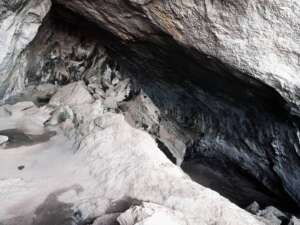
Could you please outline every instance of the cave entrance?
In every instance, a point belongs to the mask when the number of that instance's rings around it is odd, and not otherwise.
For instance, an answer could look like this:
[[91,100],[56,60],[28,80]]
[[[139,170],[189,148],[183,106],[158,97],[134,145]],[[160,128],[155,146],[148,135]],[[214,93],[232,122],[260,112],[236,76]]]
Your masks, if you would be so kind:
[[[85,38],[89,38],[97,46],[102,46],[108,55],[107,66],[112,62],[118,66],[118,72],[127,79],[131,80],[133,88],[132,95],[137,96],[143,91],[160,112],[159,122],[154,126],[166,128],[176,138],[186,145],[186,154],[182,166],[183,170],[197,182],[218,192],[240,206],[245,207],[254,201],[259,202],[262,206],[273,205],[285,211],[294,212],[298,210],[297,205],[284,188],[281,179],[272,168],[275,159],[274,150],[270,144],[275,138],[286,149],[294,148],[294,140],[296,143],[295,128],[285,108],[285,102],[276,91],[264,84],[246,75],[241,73],[217,60],[190,49],[186,49],[179,45],[171,38],[162,33],[160,42],[142,41],[124,42],[105,30],[58,5],[54,4],[47,20],[50,25],[42,27],[40,33],[47,32],[53,23],[59,29],[60,35],[68,37],[82,34],[82,29],[85,28]],[[168,145],[178,149],[177,142],[168,142],[161,138],[160,129],[152,129],[150,134],[159,139],[162,151],[170,154],[171,150],[167,151]],[[93,61],[86,60],[85,68],[90,70],[94,66]],[[42,38],[37,37],[32,46],[39,46]],[[92,51],[91,56],[92,60],[98,57],[99,51]],[[148,112],[140,112],[143,118],[151,116]],[[70,81],[85,78],[80,76],[70,77]],[[97,76],[101,76],[101,68],[98,68]],[[37,75],[33,69],[29,75]],[[154,124],[146,124],[146,129]],[[36,77],[32,77],[33,82],[37,81]],[[130,98],[125,101],[129,102],[135,98]],[[291,152],[290,157],[295,157]]]

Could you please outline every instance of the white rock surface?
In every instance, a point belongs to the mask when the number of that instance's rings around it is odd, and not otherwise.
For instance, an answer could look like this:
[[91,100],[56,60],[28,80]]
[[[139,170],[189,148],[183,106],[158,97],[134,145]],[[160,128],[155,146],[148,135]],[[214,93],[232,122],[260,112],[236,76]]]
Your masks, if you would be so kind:
[[282,224],[282,220],[283,218],[287,218],[287,216],[282,212],[276,208],[271,206],[268,207],[258,212],[257,215],[265,219],[275,225],[280,225]]
[[187,222],[182,214],[179,213],[167,208],[151,203],[143,203],[142,205],[138,206],[134,206],[129,209],[125,212],[120,215],[117,219],[120,225],[154,225],[158,224],[171,225],[187,225]]
[[6,143],[9,139],[7,136],[0,135],[0,146]]
[[0,1],[0,50],[0,94],[1,100],[4,100],[11,95],[16,93],[23,89],[25,84],[25,70],[27,62],[26,55],[22,52],[34,38],[43,20],[50,8],[51,4],[51,0],[12,0],[10,1]]
[[300,225],[300,220],[293,216],[290,221],[288,225]]
[[86,87],[83,81],[79,81],[67,85],[57,91],[55,95],[50,100],[49,104],[54,106],[65,105],[78,105],[87,103],[91,103],[93,100],[92,96],[91,96]]
[[[113,113],[98,113],[97,123],[93,119],[79,120],[83,123],[79,126],[65,126],[73,122],[68,120],[56,127],[57,135],[46,142],[31,146],[15,148],[0,152],[0,158],[4,163],[0,163],[0,198],[1,202],[0,217],[6,225],[14,224],[17,216],[26,225],[32,225],[32,218],[39,222],[33,223],[41,225],[47,224],[49,215],[59,221],[60,215],[55,214],[61,205],[54,204],[62,204],[66,207],[71,204],[73,210],[80,211],[83,218],[104,216],[112,203],[126,197],[156,204],[146,203],[137,208],[133,207],[120,218],[129,217],[137,217],[141,219],[138,224],[155,224],[159,221],[168,224],[174,224],[207,225],[211,224],[226,225],[263,225],[253,216],[239,208],[218,194],[195,183],[178,167],[171,163],[167,158],[158,148],[156,143],[149,134],[131,127],[126,121],[122,115]],[[80,144],[78,149],[63,134],[60,129],[75,133],[69,137],[77,139]],[[44,114],[44,108],[38,108],[36,113],[31,114],[32,120],[39,119],[39,115]],[[20,165],[24,166],[21,172],[17,169]],[[22,103],[23,107],[30,103]],[[14,108],[23,108],[18,105]],[[91,103],[91,108],[96,103]],[[145,213],[151,215],[145,217]],[[80,109],[79,105],[75,111]],[[80,132],[83,127],[84,132]]]
[[35,106],[32,102],[21,102],[14,105],[6,105],[0,106],[0,112],[7,112],[7,115],[0,117],[0,131],[9,130],[13,130],[13,129],[21,131],[25,134],[36,135],[41,135],[45,133],[44,123],[50,118],[51,109],[46,107],[39,108]]

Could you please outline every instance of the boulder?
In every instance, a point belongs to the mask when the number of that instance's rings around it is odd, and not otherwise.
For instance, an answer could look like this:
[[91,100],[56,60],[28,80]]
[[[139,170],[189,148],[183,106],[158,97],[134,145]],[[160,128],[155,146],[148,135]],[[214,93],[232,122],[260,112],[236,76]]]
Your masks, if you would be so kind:
[[0,146],[6,143],[9,139],[7,136],[0,135]]
[[73,106],[74,105],[79,105],[87,103],[91,103],[93,100],[93,98],[87,89],[83,81],[77,81],[79,82],[74,82],[67,85],[59,89],[56,93],[51,99],[49,103],[49,104],[54,106],[65,105]]
[[187,225],[187,222],[183,215],[175,211],[155,204],[149,203],[144,203],[140,206],[134,206],[129,209],[125,212],[120,215],[117,219],[120,225],[154,225],[158,224],[171,225]]
[[291,217],[290,221],[288,225],[300,225],[300,220],[294,216],[292,216],[292,219]]
[[257,214],[259,212],[260,208],[259,204],[255,201],[248,206],[246,208],[247,211],[253,214]]
[[259,211],[256,215],[264,219],[270,223],[270,224],[275,225],[280,225],[284,223],[284,221],[288,221],[288,215],[287,215],[278,209],[272,206],[269,206],[264,209]]
[[118,224],[117,219],[120,214],[121,213],[114,213],[112,214],[108,214],[100,217],[95,220],[92,225],[119,225],[119,222]]

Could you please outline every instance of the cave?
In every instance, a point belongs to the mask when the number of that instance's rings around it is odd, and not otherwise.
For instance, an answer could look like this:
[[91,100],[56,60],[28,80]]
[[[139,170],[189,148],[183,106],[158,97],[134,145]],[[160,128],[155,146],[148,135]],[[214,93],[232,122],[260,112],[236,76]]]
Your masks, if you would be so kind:
[[[108,65],[120,73],[123,79],[129,78],[133,88],[132,92],[125,101],[120,103],[118,107],[127,117],[132,117],[134,121],[132,125],[147,131],[157,139],[161,148],[175,164],[179,165],[199,183],[215,190],[240,206],[244,208],[254,201],[258,202],[263,206],[273,205],[287,212],[298,212],[298,207],[295,200],[290,196],[282,183],[280,177],[273,168],[276,163],[276,149],[271,144],[277,140],[287,149],[294,149],[293,143],[297,143],[297,137],[293,137],[292,131],[298,127],[289,114],[285,100],[272,88],[255,79],[251,79],[238,71],[209,56],[197,53],[192,49],[188,51],[178,44],[169,36],[162,34],[162,38],[159,42],[143,41],[131,43],[125,43],[117,37],[82,17],[70,11],[59,4],[54,4],[31,47],[34,54],[39,55],[35,49],[40,46],[47,33],[49,38],[47,41],[46,50],[43,54],[47,55],[65,35],[75,39],[83,46],[90,41],[94,44],[103,47],[108,52],[108,57],[102,68]],[[140,103],[137,97],[144,93],[153,103],[161,113],[158,124],[139,121],[150,115],[131,115],[130,108],[137,107]],[[28,85],[42,82],[58,83],[62,85],[77,80],[83,80],[88,84],[88,77],[83,77],[75,73],[66,80],[55,77],[44,78],[34,70],[39,69],[34,63],[28,70]],[[173,146],[168,150],[168,146],[173,145],[159,131],[159,126],[163,126],[184,144],[179,147]],[[98,57],[96,50],[89,58],[85,59],[87,69],[93,66],[91,61]],[[60,37],[54,41],[52,36],[60,32]],[[46,62],[42,70],[46,70],[49,66]],[[58,66],[52,65],[54,70]]]
[[[193,181],[207,188],[212,189],[238,206],[244,209],[255,201],[262,207],[273,206],[290,215],[299,215],[300,196],[298,191],[300,160],[298,150],[300,146],[298,134],[300,127],[299,118],[291,113],[290,103],[273,87],[249,75],[247,71],[242,71],[213,56],[209,55],[194,48],[184,46],[163,30],[155,29],[155,39],[124,40],[108,29],[66,7],[58,1],[54,1],[37,34],[26,50],[28,61],[25,71],[24,83],[26,88],[47,84],[63,87],[76,82],[83,82],[96,99],[107,93],[104,101],[108,110],[124,115],[125,121],[132,127],[148,133],[155,141],[158,147],[176,167],[180,167]],[[42,108],[51,102],[51,95],[37,96],[31,93],[12,95],[5,100],[5,104],[14,104],[20,101],[29,100]],[[7,135],[9,131],[15,144],[20,147],[24,144],[18,142],[19,131],[8,130],[0,131],[0,135]],[[67,121],[69,117],[68,111],[59,116],[59,124]],[[35,143],[31,135],[26,136],[26,142]],[[40,142],[47,142],[55,133],[49,137]],[[44,123],[51,123],[50,119]],[[80,121],[76,126],[80,127]]]

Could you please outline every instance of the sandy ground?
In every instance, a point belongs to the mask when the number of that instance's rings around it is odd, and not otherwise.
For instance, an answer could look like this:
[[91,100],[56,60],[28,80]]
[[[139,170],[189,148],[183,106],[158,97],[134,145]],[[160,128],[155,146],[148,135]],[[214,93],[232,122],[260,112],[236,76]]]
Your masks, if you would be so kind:
[[74,156],[72,145],[73,144],[62,135],[56,135],[47,142],[36,144],[29,146],[22,146],[15,148],[4,149],[0,150],[0,157],[1,161],[0,168],[0,199],[2,207],[0,209],[0,218],[24,214],[31,211],[39,203],[50,193],[60,187],[69,186],[71,183],[65,181],[70,179],[73,171],[72,170],[72,159]]

